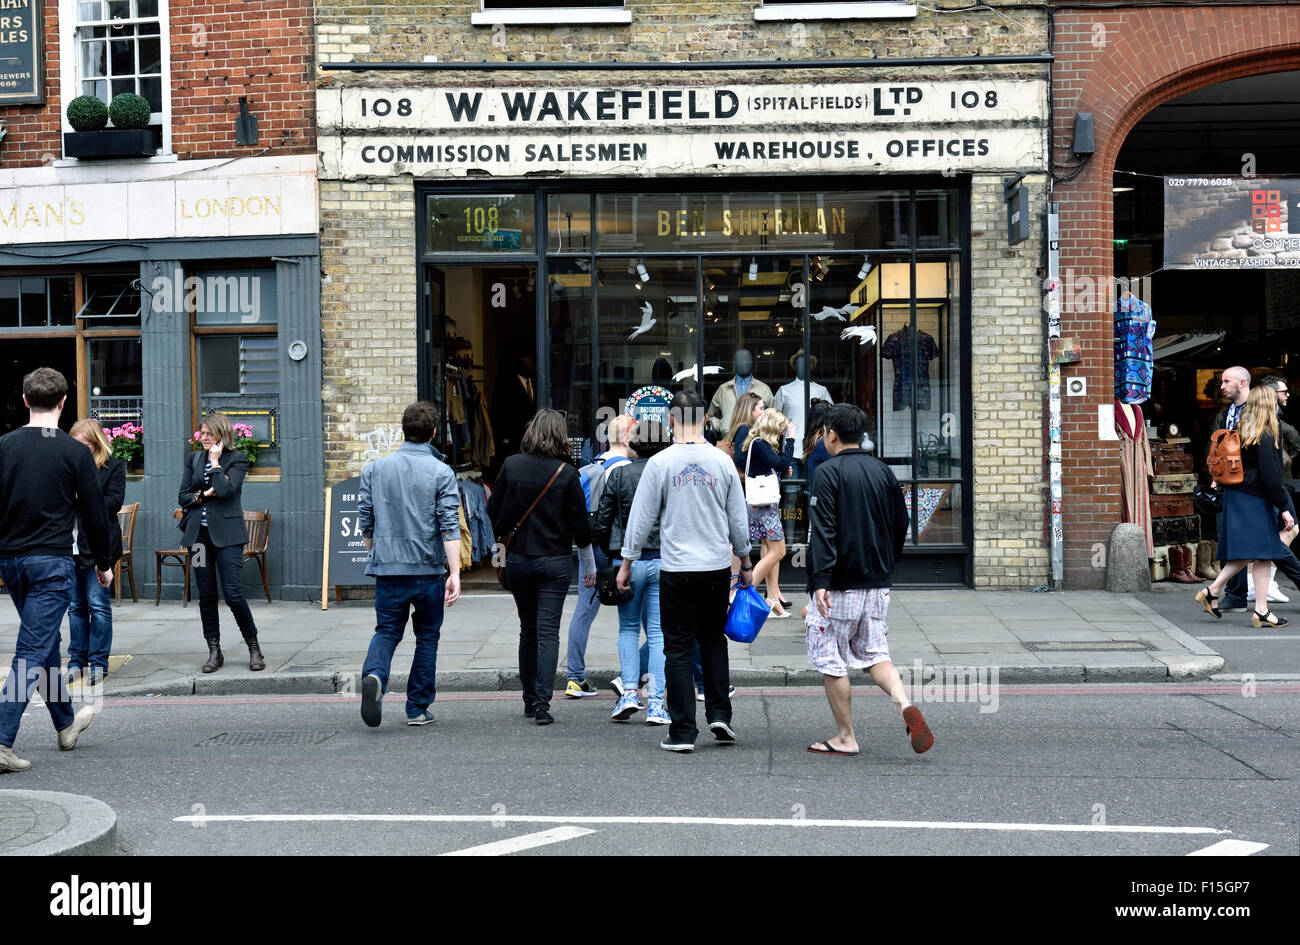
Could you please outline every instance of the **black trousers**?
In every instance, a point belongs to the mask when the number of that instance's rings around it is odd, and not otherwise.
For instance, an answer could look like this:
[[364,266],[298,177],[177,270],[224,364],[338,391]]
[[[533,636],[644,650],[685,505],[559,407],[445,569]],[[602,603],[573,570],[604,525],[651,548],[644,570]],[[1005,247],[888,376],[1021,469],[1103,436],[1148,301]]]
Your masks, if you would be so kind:
[[508,582],[518,610],[520,625],[518,656],[523,702],[527,709],[549,709],[554,687],[558,658],[560,625],[563,607],[570,581],[570,556],[517,556],[512,554],[507,557],[506,568]]
[[668,738],[675,742],[694,742],[698,734],[694,676],[694,652],[698,643],[703,673],[703,686],[707,722],[731,722],[727,640],[723,633],[729,606],[730,568],[706,572],[660,572],[660,608],[666,666],[666,706],[671,719]]
[[213,546],[206,526],[201,525],[197,542],[193,549],[191,561],[199,597],[199,606],[204,638],[210,642],[219,642],[218,582],[221,587],[221,592],[245,640],[249,642],[256,641],[258,631],[242,589],[241,581],[243,557],[243,545]]

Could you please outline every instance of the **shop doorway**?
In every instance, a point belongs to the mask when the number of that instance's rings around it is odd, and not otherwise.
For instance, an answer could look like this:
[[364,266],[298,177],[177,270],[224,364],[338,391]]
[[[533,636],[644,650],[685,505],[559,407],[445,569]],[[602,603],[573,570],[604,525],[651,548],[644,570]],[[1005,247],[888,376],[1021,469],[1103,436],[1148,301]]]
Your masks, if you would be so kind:
[[0,387],[0,435],[28,424],[29,414],[22,397],[22,380],[24,376],[39,367],[51,367],[61,372],[68,381],[69,389],[66,403],[58,424],[66,431],[78,420],[78,399],[75,337],[58,338],[5,339],[0,349],[0,373],[6,380]]

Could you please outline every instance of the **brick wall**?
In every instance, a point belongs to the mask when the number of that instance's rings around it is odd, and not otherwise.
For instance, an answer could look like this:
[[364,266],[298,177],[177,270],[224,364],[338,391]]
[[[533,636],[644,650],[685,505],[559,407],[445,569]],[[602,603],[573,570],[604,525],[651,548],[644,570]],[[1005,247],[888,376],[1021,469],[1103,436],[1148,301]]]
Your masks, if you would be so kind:
[[[312,5],[308,0],[215,0],[199,4],[176,0],[170,7],[172,150],[182,159],[240,155],[312,152],[315,147]],[[0,107],[0,118],[9,130],[0,150],[0,167],[34,166],[61,158],[61,116],[65,106],[60,93],[60,54],[57,0],[49,0],[43,5],[47,104]],[[248,96],[250,111],[259,118],[259,144],[243,148],[234,143],[239,96]]]
[[[1094,114],[1097,153],[1075,182],[1057,185],[1054,193],[1061,212],[1061,269],[1083,284],[1107,285],[1113,274],[1113,174],[1115,158],[1133,126],[1154,107],[1197,88],[1248,75],[1300,68],[1300,21],[1295,8],[1261,3],[1213,7],[1132,7],[1057,10],[1053,69],[1056,161],[1071,164],[1074,115],[1081,110]],[[1102,587],[1105,571],[1092,566],[1095,544],[1107,542],[1113,525],[1120,520],[1118,446],[1097,439],[1097,409],[1112,402],[1114,377],[1112,313],[1103,303],[1071,306],[1068,281],[1061,333],[1081,342],[1083,362],[1064,368],[1064,376],[1083,376],[1087,383],[1087,396],[1064,398],[1062,413],[1063,490],[1066,583],[1078,587]]]

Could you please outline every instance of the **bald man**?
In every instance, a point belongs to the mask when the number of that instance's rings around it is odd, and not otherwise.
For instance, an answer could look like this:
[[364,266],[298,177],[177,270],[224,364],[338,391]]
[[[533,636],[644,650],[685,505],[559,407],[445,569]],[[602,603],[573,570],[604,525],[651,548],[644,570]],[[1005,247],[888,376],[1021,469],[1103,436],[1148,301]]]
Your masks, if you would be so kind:
[[[1222,372],[1220,388],[1221,393],[1230,403],[1216,414],[1211,430],[1236,429],[1249,394],[1251,379],[1250,372],[1242,366],[1232,366]],[[1247,608],[1247,589],[1246,568],[1230,579],[1223,592],[1220,607],[1221,612],[1244,612]],[[1217,484],[1212,482],[1212,487],[1217,488]]]

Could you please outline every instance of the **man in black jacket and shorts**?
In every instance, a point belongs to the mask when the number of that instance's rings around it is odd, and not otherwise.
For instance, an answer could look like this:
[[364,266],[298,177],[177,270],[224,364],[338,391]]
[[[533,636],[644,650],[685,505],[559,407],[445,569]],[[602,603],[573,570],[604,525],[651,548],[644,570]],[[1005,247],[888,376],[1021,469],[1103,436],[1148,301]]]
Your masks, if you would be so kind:
[[809,591],[814,600],[806,619],[809,662],[822,673],[827,695],[838,730],[836,735],[809,746],[808,752],[835,755],[855,755],[860,752],[851,721],[850,669],[866,669],[874,682],[889,694],[901,713],[914,750],[921,754],[935,741],[918,708],[911,704],[888,652],[886,620],[892,575],[908,530],[909,514],[899,484],[889,467],[861,448],[866,418],[860,409],[848,403],[830,408],[824,442],[832,458],[821,463],[810,500]]

